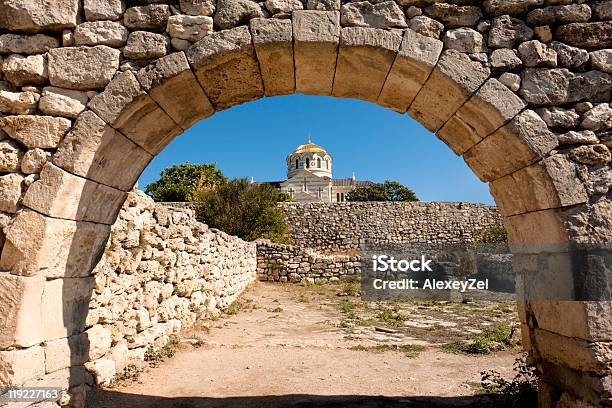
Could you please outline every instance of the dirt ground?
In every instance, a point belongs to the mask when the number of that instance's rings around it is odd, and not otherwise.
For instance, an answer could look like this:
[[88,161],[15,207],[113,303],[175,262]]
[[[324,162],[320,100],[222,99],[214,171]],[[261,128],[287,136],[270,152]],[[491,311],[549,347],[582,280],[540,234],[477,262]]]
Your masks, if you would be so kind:
[[[520,349],[512,346],[518,338],[515,306],[512,301],[467,303],[425,301],[394,303],[363,302],[355,293],[357,288],[351,285],[302,286],[298,285],[258,282],[219,319],[205,322],[183,334],[176,354],[152,368],[147,368],[133,379],[120,381],[110,388],[90,393],[89,406],[94,408],[143,407],[174,407],[178,408],[223,407],[482,407],[482,397],[478,396],[481,371],[494,370],[509,378]],[[488,354],[470,354],[465,351],[482,352]]]

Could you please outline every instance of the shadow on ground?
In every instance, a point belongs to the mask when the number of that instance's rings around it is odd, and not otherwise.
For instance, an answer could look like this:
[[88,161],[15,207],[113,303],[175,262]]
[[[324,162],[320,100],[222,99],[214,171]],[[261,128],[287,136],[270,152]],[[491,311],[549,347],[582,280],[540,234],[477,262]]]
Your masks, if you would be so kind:
[[131,394],[114,391],[96,389],[90,392],[87,406],[91,408],[224,408],[305,408],[309,407],[326,408],[443,408],[459,407],[474,408],[489,405],[486,398],[469,396],[459,397],[394,397],[347,395],[337,395],[329,396],[298,394],[292,395],[266,396],[224,397],[219,398],[207,397],[176,397],[172,398],[155,396]]

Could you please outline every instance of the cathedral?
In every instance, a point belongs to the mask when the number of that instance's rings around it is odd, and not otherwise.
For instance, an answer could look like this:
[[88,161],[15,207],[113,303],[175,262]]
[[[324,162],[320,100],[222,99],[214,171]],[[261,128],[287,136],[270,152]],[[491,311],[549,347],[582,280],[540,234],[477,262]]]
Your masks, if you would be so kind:
[[358,187],[373,185],[375,183],[368,181],[359,181],[354,178],[334,179],[332,175],[333,158],[322,147],[312,143],[309,136],[307,143],[299,146],[287,157],[287,180],[281,182],[271,183],[299,203],[323,202],[330,203],[343,202],[347,201],[348,193]]

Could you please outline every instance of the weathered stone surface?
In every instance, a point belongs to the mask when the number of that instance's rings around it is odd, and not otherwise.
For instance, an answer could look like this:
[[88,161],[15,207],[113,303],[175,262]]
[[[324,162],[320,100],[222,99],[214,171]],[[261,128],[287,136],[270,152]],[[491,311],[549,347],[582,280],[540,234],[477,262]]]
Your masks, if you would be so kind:
[[49,280],[45,283],[42,298],[42,309],[47,317],[43,324],[44,335],[47,341],[64,338],[81,333],[84,329],[84,324],[93,287],[94,281],[94,277],[80,277],[78,278],[68,278]]
[[102,386],[110,384],[116,373],[116,369],[115,362],[111,360],[107,359],[100,359],[95,361],[86,363],[85,366],[88,371],[93,375],[96,383],[97,384]]
[[602,50],[595,51],[590,53],[590,58],[591,64],[593,68],[604,72],[612,74],[612,49],[606,49]]
[[19,213],[7,232],[5,243],[0,261],[0,267],[16,274],[29,276],[36,275],[50,277],[79,276],[86,276],[93,268],[101,255],[111,228],[107,225],[56,219],[48,217],[30,210],[26,210]]
[[550,105],[559,105],[583,100],[598,101],[608,101],[612,92],[612,76],[607,74],[596,71],[591,71],[584,73],[573,73],[566,69],[527,69],[525,72],[520,93],[527,102],[533,105],[539,106]]
[[81,90],[102,88],[106,86],[112,78],[119,66],[120,51],[109,47],[100,45],[92,47],[67,47],[50,50],[48,54],[49,62],[49,78],[51,85],[58,87]]
[[8,116],[0,119],[0,128],[9,134],[10,137],[20,142],[29,148],[55,148],[71,126],[70,120],[63,118],[44,116],[20,115],[18,116]]
[[596,131],[601,130],[612,128],[612,108],[608,103],[603,103],[596,106],[584,114],[583,119],[581,123],[581,127],[585,129]]
[[485,52],[486,48],[483,37],[479,32],[469,28],[458,28],[456,29],[448,30],[445,34],[443,41],[446,48],[452,49],[460,52],[473,53]]
[[213,21],[212,17],[204,16],[175,15],[170,17],[168,20],[167,30],[171,37],[187,40],[192,42],[196,42],[205,36],[213,32]]
[[44,344],[45,358],[45,367],[46,373],[51,373],[63,369],[78,365],[82,365],[88,361],[88,354],[89,344],[87,335],[82,333],[65,338],[49,341]]
[[31,32],[38,32],[44,30],[60,30],[63,28],[70,28],[76,26],[79,3],[78,0],[60,0],[49,2],[38,0],[0,0],[0,28],[16,31]]
[[34,174],[39,173],[50,155],[51,154],[39,148],[35,148],[27,151],[24,155],[21,164],[21,171],[26,174]]
[[471,26],[475,26],[476,24],[483,16],[480,8],[473,6],[462,6],[454,4],[444,3],[435,3],[424,10],[427,15],[445,24],[446,27]]
[[301,1],[297,0],[266,0],[265,5],[268,10],[271,14],[286,13],[290,13],[295,10],[302,10],[304,7]]
[[608,164],[612,160],[611,157],[610,149],[606,146],[602,144],[594,144],[592,145],[587,145],[581,146],[574,148],[570,151],[570,157],[577,162],[589,165],[604,165]]
[[422,35],[408,28],[404,33],[400,47],[379,97],[377,103],[398,111],[402,113],[406,111],[429,76],[435,66],[442,51],[443,45],[441,41]]
[[578,23],[583,23],[589,21],[591,14],[591,8],[586,4],[569,4],[567,5],[557,5],[549,6],[544,8],[536,9],[528,13],[527,18],[527,22],[528,24],[537,26],[559,24]]
[[381,91],[398,49],[402,41],[402,37],[398,34],[379,29],[355,27],[348,27],[341,30],[340,44],[332,95],[338,97],[354,98],[372,101],[376,101]]
[[515,117],[512,121],[489,136],[473,147],[464,154],[464,160],[481,180],[492,181],[518,170],[544,157],[547,153],[558,145],[558,140],[548,129],[544,121],[534,112],[530,110],[526,110]]
[[48,162],[43,168],[40,174],[40,179],[34,182],[28,189],[23,199],[23,205],[44,214],[57,218],[81,221],[88,221],[111,225],[114,221],[118,212],[126,197],[125,192],[71,174]]
[[553,209],[530,212],[513,216],[505,217],[504,224],[508,232],[509,242],[515,243],[517,248],[521,248],[519,244],[526,244],[543,243],[547,245],[560,244],[565,244],[568,240],[568,235],[564,226],[561,222],[559,211]]
[[135,60],[154,59],[165,56],[167,54],[170,43],[168,37],[162,34],[152,33],[145,31],[135,31],[130,34],[126,46],[123,51],[124,57]]
[[297,11],[292,14],[296,78],[296,92],[308,94],[323,95],[331,95],[336,64],[340,32],[340,16],[339,12],[319,11]]
[[0,172],[17,172],[19,169],[21,160],[23,156],[23,152],[19,148],[18,144],[11,140],[2,140],[0,143]]
[[[127,138],[116,131],[105,123],[90,110],[80,115],[76,122],[74,127],[63,140],[53,158],[54,164],[74,174],[126,191],[130,190],[143,170],[152,158],[152,156]],[[116,177],[118,173],[122,177]]]
[[38,94],[31,92],[11,92],[0,89],[0,111],[4,113],[23,114],[27,114],[34,113],[36,109],[39,96]]
[[532,40],[521,43],[518,48],[518,53],[524,65],[528,67],[546,67],[553,68],[557,66],[557,53],[551,48],[537,40]]
[[485,0],[483,4],[486,13],[495,16],[507,14],[510,15],[519,15],[527,12],[534,8],[539,7],[544,5],[544,0]]
[[511,90],[516,93],[520,88],[521,83],[521,79],[519,75],[511,73],[505,72],[498,78],[499,82],[506,86]]
[[263,84],[258,62],[255,56],[255,51],[248,27],[237,27],[237,28],[214,33],[198,42],[186,52],[189,63],[193,66],[197,78],[216,110],[223,110],[237,104],[257,99],[263,95]]
[[426,16],[417,16],[410,20],[409,28],[420,34],[437,39],[439,38],[441,33],[444,29],[444,25],[441,23]]
[[403,28],[407,27],[404,14],[399,6],[393,1],[385,1],[375,4],[365,1],[361,2],[352,2],[344,4],[341,8],[340,16],[342,25],[346,27],[356,27],[389,28]]
[[148,30],[161,31],[165,30],[170,14],[170,9],[168,5],[162,4],[150,4],[144,6],[128,8],[125,12],[123,20],[125,26],[133,30]]
[[583,184],[576,176],[576,165],[562,155],[557,154],[494,181],[490,185],[491,191],[499,206],[502,215],[509,216],[535,211],[579,204],[588,201],[588,196]]
[[612,328],[611,323],[608,317],[612,311],[610,302],[574,302],[552,301],[543,301],[541,302],[530,302],[530,307],[541,329],[560,334],[564,336],[578,338],[590,341],[608,341],[612,333]]
[[579,124],[580,115],[573,110],[568,110],[555,107],[550,108],[542,108],[537,110],[537,112],[542,118],[550,128],[562,130],[575,128]]
[[150,96],[146,94],[131,71],[126,71],[116,76],[106,88],[104,92],[97,95],[90,101],[89,107],[102,119],[145,150],[151,154],[156,154],[160,151],[176,136],[181,133],[181,129],[157,104]]
[[600,0],[592,3],[592,8],[593,14],[596,19],[603,20],[608,20],[612,19],[612,4],[605,0]]
[[559,143],[561,145],[588,144],[595,144],[600,143],[595,133],[589,130],[588,130],[578,132],[576,131],[572,131],[562,134],[558,135]]
[[509,70],[511,71],[521,66],[522,62],[520,58],[516,55],[514,50],[506,48],[502,48],[494,50],[491,54],[490,63],[492,68],[498,70],[502,70],[504,71]]
[[13,275],[6,272],[0,272],[0,305],[3,311],[0,317],[0,348],[5,348],[13,346],[20,347],[29,347],[39,343],[43,340],[41,299],[43,290],[44,278],[34,277],[25,277]]
[[190,15],[203,16],[213,16],[215,9],[215,0],[180,0],[180,7],[183,12]]
[[505,86],[495,79],[489,79],[448,121],[437,134],[456,154],[461,155],[481,140],[507,123],[527,106],[524,102]]
[[210,102],[192,72],[184,53],[180,52],[172,54],[156,61],[137,73],[137,78],[143,88],[164,110],[179,125],[184,129],[188,129],[199,120],[212,115],[214,110]]
[[22,189],[22,184],[25,178],[21,175],[16,173],[13,173],[0,176],[0,211],[11,213],[15,213],[17,210],[17,205],[21,197]]
[[587,51],[579,48],[573,47],[556,41],[550,42],[550,47],[557,53],[557,57],[558,63],[561,67],[574,68],[580,67],[589,60],[589,55]]
[[124,26],[117,22],[111,21],[95,21],[93,22],[86,22],[78,25],[74,32],[74,39],[75,45],[88,45],[92,46],[97,45],[107,45],[113,47],[120,47],[126,44],[129,32]]
[[295,75],[293,45],[293,32],[291,20],[285,19],[252,19],[250,22],[250,28],[263,80],[265,92],[266,96],[289,94],[293,93],[295,89]]
[[110,20],[115,21],[120,19],[125,10],[125,6],[122,0],[83,0],[83,7],[85,15],[87,21]]
[[265,17],[263,10],[259,4],[250,0],[217,0],[217,8],[214,17],[214,24],[222,30],[233,28],[243,22],[245,22],[253,18]]
[[42,84],[46,82],[48,78],[47,61],[43,55],[34,55],[26,57],[16,54],[8,56],[2,65],[2,69],[5,79],[17,86],[21,86],[27,84]]
[[60,42],[57,38],[43,34],[28,35],[6,34],[0,34],[0,53],[4,54],[8,53],[29,54],[39,54],[47,52],[50,49],[60,47]]
[[44,375],[44,355],[43,348],[39,346],[35,346],[26,349],[6,351],[0,351],[0,382],[5,386],[20,386],[26,381],[35,379]]
[[88,360],[91,361],[98,359],[102,357],[110,350],[112,341],[111,335],[111,331],[99,324],[92,327],[85,332],[87,339],[89,343],[89,351]]
[[438,63],[425,85],[416,97],[409,110],[409,114],[432,132],[436,132],[470,97],[486,80],[490,74],[489,69],[470,59],[468,55],[452,50],[446,50],[442,54]]
[[530,40],[534,36],[534,31],[530,28],[521,20],[504,15],[494,19],[489,34],[488,45],[492,48],[513,48],[519,43]]
[[582,48],[605,48],[612,47],[612,21],[605,21],[607,22],[574,23],[563,25],[558,28],[555,33],[559,40],[566,44]]
[[75,118],[84,110],[89,99],[85,92],[53,87],[45,87],[41,98],[39,102],[39,110],[45,114],[56,116],[61,116],[69,118]]

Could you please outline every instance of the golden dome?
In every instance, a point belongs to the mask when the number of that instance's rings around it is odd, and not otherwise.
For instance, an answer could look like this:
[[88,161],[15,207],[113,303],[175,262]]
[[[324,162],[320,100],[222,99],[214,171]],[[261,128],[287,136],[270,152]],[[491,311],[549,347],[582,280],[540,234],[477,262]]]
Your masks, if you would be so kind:
[[293,154],[314,153],[327,154],[327,153],[322,147],[311,142],[310,137],[310,135],[308,138],[308,142],[296,148]]

